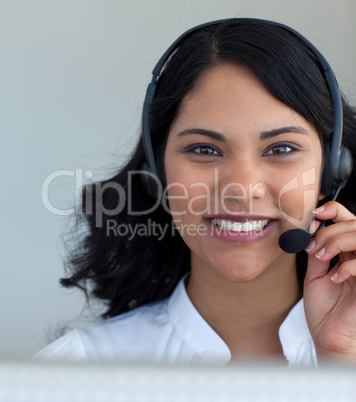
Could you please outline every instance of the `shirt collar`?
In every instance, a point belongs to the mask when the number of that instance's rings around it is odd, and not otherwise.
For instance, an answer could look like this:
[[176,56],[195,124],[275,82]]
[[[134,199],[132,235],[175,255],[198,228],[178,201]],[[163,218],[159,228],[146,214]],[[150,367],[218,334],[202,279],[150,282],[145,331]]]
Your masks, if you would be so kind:
[[289,361],[295,353],[297,348],[304,342],[311,338],[304,311],[303,299],[301,299],[291,310],[284,321],[281,325],[279,329],[279,333],[280,341],[282,346],[283,352],[288,361]]
[[[188,345],[196,351],[204,362],[219,366],[223,366],[229,363],[231,359],[231,353],[228,347],[220,337],[203,318],[196,309],[189,298],[186,289],[186,284],[189,277],[189,273],[183,277],[170,297],[167,304],[168,313],[175,328]],[[296,350],[310,335],[305,316],[303,302],[302,298],[291,310],[279,329],[279,336],[283,351],[287,361],[290,361]]]
[[182,278],[168,301],[167,308],[173,324],[182,338],[196,351],[204,362],[220,366],[226,365],[231,360],[231,352],[225,343],[203,318],[196,309],[190,300],[186,290],[186,281],[189,277],[189,273]]

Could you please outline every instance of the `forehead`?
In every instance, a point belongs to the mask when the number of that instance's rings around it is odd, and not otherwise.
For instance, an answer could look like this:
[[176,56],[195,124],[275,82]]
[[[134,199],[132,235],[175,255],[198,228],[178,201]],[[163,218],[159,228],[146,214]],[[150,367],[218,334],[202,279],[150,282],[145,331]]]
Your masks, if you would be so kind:
[[258,132],[274,129],[279,126],[301,124],[307,126],[308,129],[314,129],[310,123],[295,111],[273,96],[254,73],[246,67],[238,64],[226,63],[217,66],[207,71],[199,78],[194,87],[183,100],[171,130],[181,129],[185,126],[200,126],[233,135],[251,134],[251,130]]

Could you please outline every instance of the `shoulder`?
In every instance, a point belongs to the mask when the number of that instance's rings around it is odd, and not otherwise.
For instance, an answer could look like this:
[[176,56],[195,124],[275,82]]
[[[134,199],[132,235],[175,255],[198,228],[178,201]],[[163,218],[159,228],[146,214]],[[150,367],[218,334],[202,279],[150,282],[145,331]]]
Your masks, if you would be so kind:
[[52,361],[64,360],[68,362],[83,362],[87,361],[87,354],[82,341],[80,331],[76,330],[72,330],[49,345],[36,354],[33,359],[36,360],[49,361],[54,360]]
[[185,277],[183,277],[169,298],[137,308],[131,311],[101,322],[90,325],[80,330],[73,331],[59,339],[39,353],[35,358],[47,361],[59,360],[63,361],[122,362],[180,364],[205,364],[224,365],[230,360],[231,354],[227,346],[202,317],[191,302],[186,291]]
[[82,329],[71,331],[46,347],[35,356],[35,359],[50,361],[51,360],[61,360],[74,362],[97,361],[109,361],[126,360],[134,358],[147,359],[152,359],[151,355],[161,341],[169,335],[171,331],[169,318],[166,307],[166,300],[164,300],[143,306],[115,317],[92,324]]

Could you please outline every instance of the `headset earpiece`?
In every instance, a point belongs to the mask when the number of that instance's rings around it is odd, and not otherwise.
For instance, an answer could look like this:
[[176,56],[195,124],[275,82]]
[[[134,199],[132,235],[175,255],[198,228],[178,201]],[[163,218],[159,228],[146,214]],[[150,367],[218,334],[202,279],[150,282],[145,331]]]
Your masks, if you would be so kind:
[[[330,145],[326,144],[324,148],[324,167],[322,176],[321,189],[321,193],[327,196],[331,196],[335,189],[340,186],[345,187],[346,184],[351,175],[353,167],[353,162],[352,155],[350,151],[347,147],[342,145],[339,153],[336,159],[331,157]],[[335,161],[335,166],[332,166],[333,162],[333,158]]]
[[162,194],[161,181],[158,176],[157,174],[153,173],[149,167],[148,166],[146,162],[144,162],[142,166],[142,168],[141,177],[144,189],[147,195],[151,198],[156,201],[161,198]]
[[142,117],[142,140],[145,157],[145,161],[142,166],[142,181],[144,190],[148,196],[156,201],[161,197],[162,193],[161,182],[158,174],[152,143],[149,122],[149,108],[155,93],[157,76],[153,74],[152,82],[148,85],[144,102]]
[[350,149],[345,146],[342,146],[341,151],[339,165],[339,183],[343,183],[343,187],[345,186],[352,173],[353,167],[353,160],[352,155]]

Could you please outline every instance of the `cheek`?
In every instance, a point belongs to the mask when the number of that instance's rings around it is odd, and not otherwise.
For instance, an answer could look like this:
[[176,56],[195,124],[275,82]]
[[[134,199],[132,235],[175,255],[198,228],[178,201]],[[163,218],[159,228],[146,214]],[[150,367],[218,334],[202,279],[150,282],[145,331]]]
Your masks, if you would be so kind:
[[205,238],[208,229],[202,222],[202,217],[209,209],[211,202],[209,182],[209,177],[201,177],[200,173],[189,171],[181,166],[179,169],[175,168],[171,169],[168,166],[166,170],[167,186],[167,195],[168,207],[171,213],[176,228],[189,248],[195,249],[202,236]]
[[186,220],[191,215],[197,216],[209,212],[212,203],[213,179],[208,175],[194,172],[182,169],[170,169],[168,168],[166,173],[167,181],[167,188],[168,202],[173,218],[179,217],[180,220]]
[[310,168],[307,168],[303,171],[290,172],[280,177],[280,185],[275,187],[275,196],[278,200],[278,205],[281,215],[290,223],[297,227],[302,228],[308,227],[312,218],[312,214],[311,211],[316,207],[319,194],[320,178],[320,174],[314,166]]

